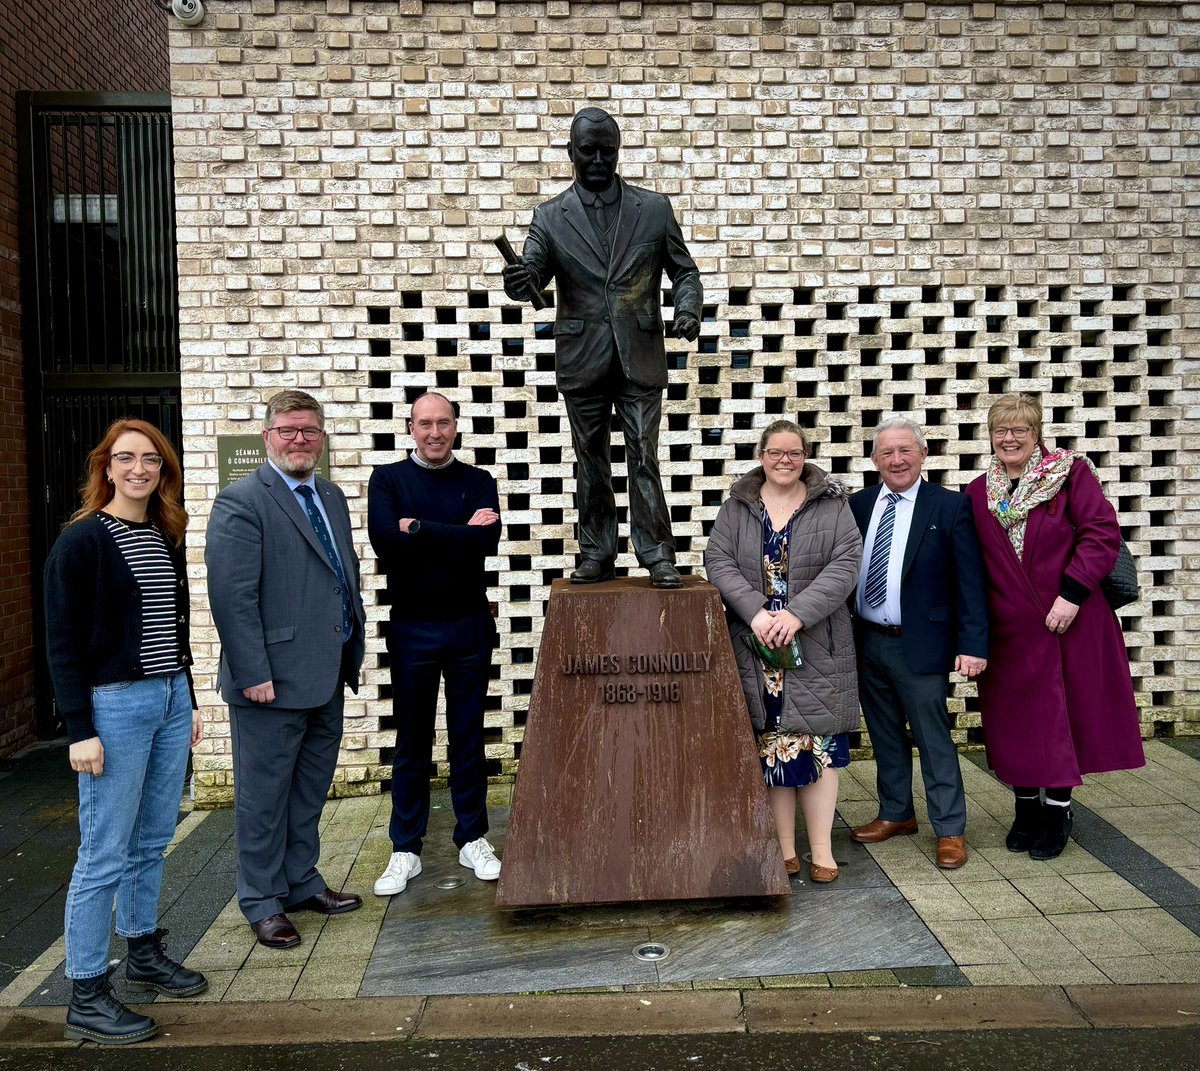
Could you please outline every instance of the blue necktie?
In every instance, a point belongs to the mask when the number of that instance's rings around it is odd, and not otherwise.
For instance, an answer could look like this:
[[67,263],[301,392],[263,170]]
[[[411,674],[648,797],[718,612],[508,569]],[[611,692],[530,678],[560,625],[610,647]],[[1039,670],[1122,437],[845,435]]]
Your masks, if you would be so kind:
[[313,488],[307,485],[300,485],[295,489],[303,498],[307,514],[330,563],[339,579],[342,599],[342,623],[343,643],[348,637],[351,630],[351,614],[348,587],[340,561],[334,547],[329,529],[315,503]]
[[893,531],[895,523],[896,503],[902,496],[895,492],[890,492],[886,495],[887,505],[879,524],[875,537],[864,590],[864,597],[867,605],[873,608],[880,606],[885,602],[887,589],[887,577]]

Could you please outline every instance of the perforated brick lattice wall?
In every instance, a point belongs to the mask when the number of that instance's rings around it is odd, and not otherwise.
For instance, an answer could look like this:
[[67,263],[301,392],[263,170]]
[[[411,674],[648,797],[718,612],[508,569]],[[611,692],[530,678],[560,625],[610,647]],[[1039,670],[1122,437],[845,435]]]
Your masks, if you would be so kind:
[[[389,774],[390,706],[380,626],[392,596],[372,573],[365,533],[365,488],[372,466],[402,457],[406,408],[419,392],[435,387],[461,403],[462,459],[487,467],[499,480],[506,528],[489,576],[502,634],[485,721],[491,774],[515,770],[549,582],[574,565],[572,452],[553,373],[552,316],[505,300],[491,238],[504,229],[518,248],[533,206],[570,180],[563,147],[571,114],[584,99],[616,114],[623,130],[622,174],[670,195],[706,287],[705,323],[697,343],[668,342],[672,372],[664,407],[662,468],[683,568],[698,571],[707,532],[730,481],[750,467],[759,428],[780,415],[812,428],[817,462],[857,486],[870,479],[869,430],[892,411],[920,420],[930,437],[929,478],[959,489],[982,470],[990,451],[984,416],[992,395],[1020,389],[1041,395],[1050,442],[1085,450],[1097,465],[1141,570],[1145,597],[1122,613],[1145,731],[1196,731],[1196,655],[1186,636],[1197,607],[1194,415],[1197,240],[1196,9],[1154,5],[451,4],[215,0],[202,28],[173,32],[189,496],[201,523],[215,490],[214,436],[252,430],[265,396],[288,384],[316,391],[329,403],[334,477],[349,495],[360,533],[371,625],[366,689],[350,704],[338,792],[372,791]],[[229,790],[222,710],[209,694],[206,715],[217,724],[201,767],[201,793],[215,801]],[[958,685],[952,704],[958,741],[979,742],[973,687]],[[197,568],[197,664],[216,664]],[[439,736],[435,774],[446,774]]]

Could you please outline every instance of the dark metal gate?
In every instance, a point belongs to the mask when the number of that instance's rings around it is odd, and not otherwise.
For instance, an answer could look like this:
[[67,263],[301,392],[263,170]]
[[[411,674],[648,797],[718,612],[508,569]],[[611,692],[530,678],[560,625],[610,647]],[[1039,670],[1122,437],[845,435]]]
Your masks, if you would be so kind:
[[170,100],[167,94],[18,94],[20,136],[22,245],[22,332],[26,363],[26,408],[29,420],[34,600],[38,675],[38,731],[44,737],[55,730],[44,670],[40,576],[45,557],[62,524],[76,508],[85,458],[114,418],[135,416],[156,424],[181,452],[177,284]]

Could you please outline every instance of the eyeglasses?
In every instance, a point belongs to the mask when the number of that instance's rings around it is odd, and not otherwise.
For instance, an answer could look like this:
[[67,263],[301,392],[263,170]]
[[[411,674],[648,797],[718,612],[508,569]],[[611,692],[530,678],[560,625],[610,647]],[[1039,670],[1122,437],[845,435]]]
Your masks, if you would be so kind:
[[157,454],[136,455],[129,452],[118,452],[110,455],[112,461],[121,468],[130,468],[140,461],[145,470],[159,470],[163,463],[163,457]]
[[1033,431],[1032,426],[1023,426],[1019,427],[998,427],[993,430],[992,434],[992,438],[997,441],[1002,440],[1010,435],[1019,440],[1027,438]]
[[762,455],[773,462],[777,462],[781,460],[786,456],[791,462],[799,462],[803,461],[806,455],[802,449],[797,449],[786,451],[779,449],[764,449]]
[[299,434],[304,441],[310,443],[318,441],[324,433],[324,429],[312,427],[277,426],[267,430],[276,432],[282,440],[290,442],[295,440]]

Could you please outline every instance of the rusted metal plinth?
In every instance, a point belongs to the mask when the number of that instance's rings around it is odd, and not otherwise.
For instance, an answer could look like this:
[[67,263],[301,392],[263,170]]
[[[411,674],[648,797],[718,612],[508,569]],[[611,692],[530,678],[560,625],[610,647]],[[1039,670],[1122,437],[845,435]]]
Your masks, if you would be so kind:
[[656,590],[643,578],[627,578],[586,586],[554,581],[537,665],[497,895],[499,908],[657,900],[789,895],[790,888],[780,854],[719,595],[710,584],[689,576],[682,590]]

